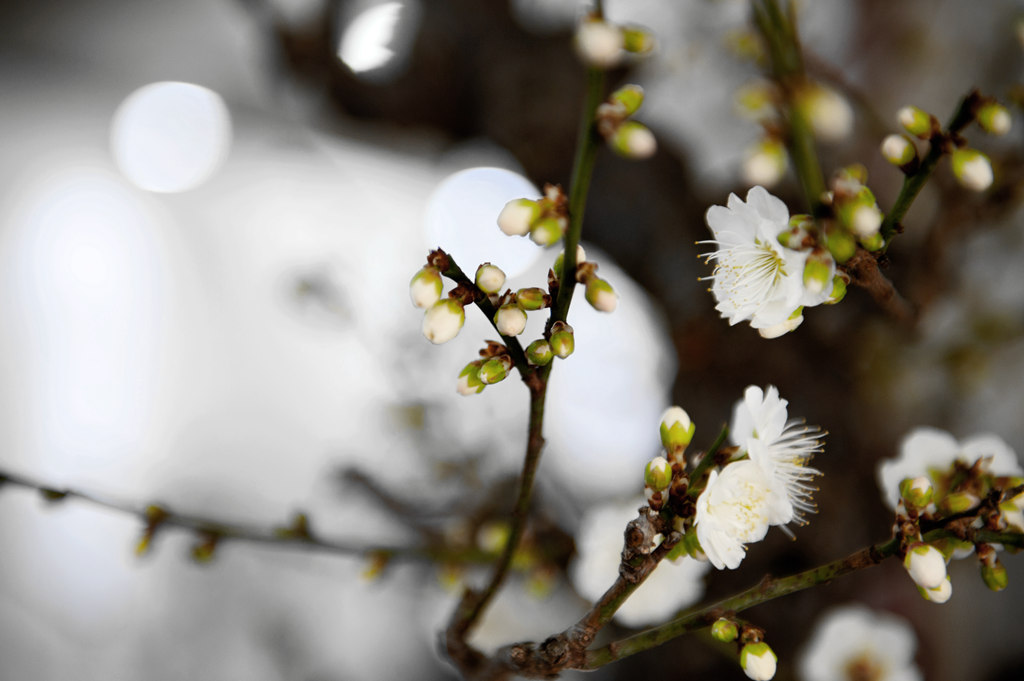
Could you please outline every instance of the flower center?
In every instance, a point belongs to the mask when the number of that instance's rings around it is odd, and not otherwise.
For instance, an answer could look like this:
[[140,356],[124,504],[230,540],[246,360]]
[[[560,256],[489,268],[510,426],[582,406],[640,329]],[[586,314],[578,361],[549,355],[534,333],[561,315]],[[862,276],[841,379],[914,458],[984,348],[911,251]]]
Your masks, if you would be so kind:
[[857,656],[847,661],[844,669],[846,681],[880,681],[884,678],[885,670],[878,662],[879,661],[866,650]]

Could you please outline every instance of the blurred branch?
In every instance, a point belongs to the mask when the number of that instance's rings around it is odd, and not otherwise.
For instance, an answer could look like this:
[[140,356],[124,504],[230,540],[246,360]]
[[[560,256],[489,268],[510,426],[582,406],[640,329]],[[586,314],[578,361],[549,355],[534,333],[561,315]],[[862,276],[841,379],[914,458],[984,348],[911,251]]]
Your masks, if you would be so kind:
[[862,248],[858,248],[853,257],[843,265],[842,269],[850,275],[852,283],[865,289],[876,303],[894,319],[904,324],[910,325],[916,318],[916,310],[906,299],[902,297],[890,280],[881,273],[876,255]]

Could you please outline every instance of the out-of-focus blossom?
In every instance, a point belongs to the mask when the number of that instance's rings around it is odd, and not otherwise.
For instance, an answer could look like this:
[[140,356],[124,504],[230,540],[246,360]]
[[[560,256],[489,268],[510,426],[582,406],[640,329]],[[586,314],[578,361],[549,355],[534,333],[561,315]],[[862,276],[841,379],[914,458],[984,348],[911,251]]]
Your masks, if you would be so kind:
[[874,611],[862,605],[843,605],[830,611],[813,628],[813,635],[799,658],[798,669],[800,681],[859,681],[864,678],[876,681],[920,681],[923,677],[913,661],[917,642],[913,631],[907,622],[891,614]]

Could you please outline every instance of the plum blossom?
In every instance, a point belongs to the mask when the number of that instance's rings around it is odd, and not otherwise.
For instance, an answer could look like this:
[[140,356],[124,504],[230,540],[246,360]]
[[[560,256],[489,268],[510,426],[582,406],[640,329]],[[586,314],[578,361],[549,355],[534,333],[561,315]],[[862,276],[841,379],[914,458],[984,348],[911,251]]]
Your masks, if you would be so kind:
[[716,309],[733,325],[746,320],[765,337],[775,337],[796,328],[802,320],[800,312],[803,307],[818,305],[828,300],[832,291],[831,281],[819,290],[805,288],[803,274],[809,252],[786,247],[779,242],[779,235],[788,230],[790,214],[785,204],[762,187],[756,186],[749,190],[745,201],[731,193],[725,206],[713,206],[707,211],[706,220],[714,238],[705,242],[717,248],[705,256],[709,262],[715,262],[711,290],[716,302]]
[[856,681],[870,678],[874,681],[921,681],[923,677],[913,660],[917,642],[913,631],[907,622],[897,616],[872,610],[860,604],[840,606],[829,611],[813,629],[815,633],[802,653],[798,662],[798,676],[803,681]]

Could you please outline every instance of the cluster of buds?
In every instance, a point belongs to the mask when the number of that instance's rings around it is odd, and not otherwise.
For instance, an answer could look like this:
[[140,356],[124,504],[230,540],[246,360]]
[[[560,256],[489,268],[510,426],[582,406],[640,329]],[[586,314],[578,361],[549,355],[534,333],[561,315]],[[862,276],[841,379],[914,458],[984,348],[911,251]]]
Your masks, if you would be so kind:
[[639,109],[643,102],[644,96],[643,90],[639,85],[629,84],[613,92],[607,101],[601,104],[596,111],[596,124],[598,130],[612,150],[621,156],[632,159],[642,159],[651,157],[657,151],[657,143],[652,131],[641,123],[630,119]]
[[[696,427],[684,409],[678,406],[672,406],[665,411],[660,422],[660,434],[664,452],[647,463],[644,476],[645,484],[645,495],[648,503],[653,510],[660,510],[668,500],[669,496],[683,497],[688,483],[685,472],[685,450],[692,440]],[[684,533],[689,529],[685,526],[675,528]],[[681,542],[680,547],[686,542]]]
[[529,236],[537,245],[550,246],[561,240],[568,225],[567,208],[567,198],[560,186],[548,184],[545,188],[545,196],[537,200],[523,198],[511,200],[504,206],[497,219],[497,223],[502,232],[510,236]]
[[859,164],[853,164],[839,170],[833,178],[828,198],[831,203],[837,222],[834,229],[830,229],[826,237],[828,249],[837,262],[844,263],[855,253],[858,241],[868,251],[877,251],[884,247],[885,243],[880,231],[884,216],[877,204],[874,194],[867,186],[867,169]]
[[579,24],[575,37],[575,46],[578,54],[583,62],[591,68],[608,69],[617,66],[630,56],[642,57],[651,53],[657,42],[648,30],[635,26],[622,26],[611,23],[596,15],[589,15]]
[[463,395],[469,395],[481,392],[486,386],[500,382],[508,376],[513,366],[513,362],[508,352],[507,347],[497,342],[489,341],[486,347],[479,351],[480,358],[467,364],[459,374],[457,385],[457,391]]
[[720,617],[711,626],[711,634],[714,639],[723,643],[737,643],[740,664],[746,676],[755,681],[768,681],[775,676],[777,665],[777,656],[769,645],[763,640],[764,632],[761,628],[735,621],[726,617]]
[[442,299],[443,285],[441,270],[434,261],[440,250],[431,253],[428,263],[415,274],[410,283],[410,296],[414,305],[425,310],[422,327],[423,335],[434,344],[444,343],[454,338],[461,329],[465,321],[464,306],[473,299],[473,293],[462,286],[458,286],[451,290],[447,298]]
[[[778,235],[779,243],[786,248],[807,253],[802,274],[803,287],[814,295],[824,292],[831,281],[832,288],[823,304],[836,304],[845,297],[849,276],[836,268],[838,259],[833,250],[836,239],[837,226],[830,221],[824,221],[824,228],[820,227],[809,214],[797,214],[790,217],[788,229]],[[845,258],[842,262],[849,258],[854,252],[841,251]],[[794,315],[802,320],[802,309],[798,309]],[[855,242],[849,241],[850,246],[855,250]]]

